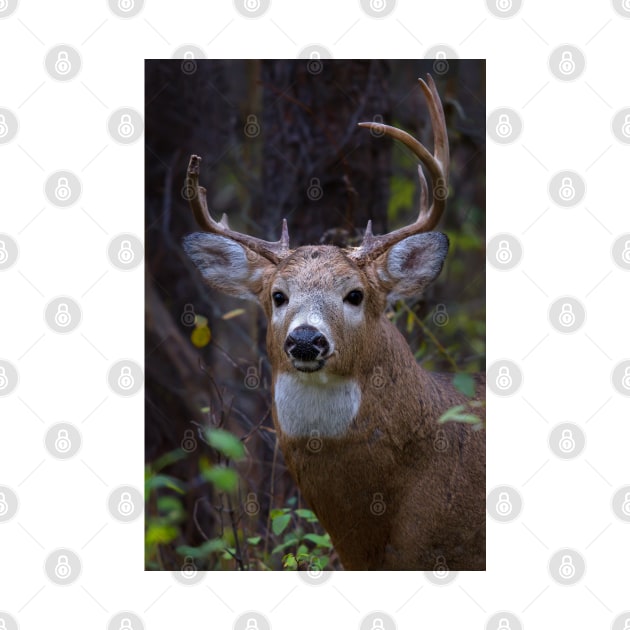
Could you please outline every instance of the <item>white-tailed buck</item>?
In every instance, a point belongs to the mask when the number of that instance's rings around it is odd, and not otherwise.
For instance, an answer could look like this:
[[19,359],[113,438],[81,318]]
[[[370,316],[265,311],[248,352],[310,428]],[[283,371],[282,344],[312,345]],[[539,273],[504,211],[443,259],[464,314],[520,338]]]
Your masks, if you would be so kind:
[[205,232],[187,236],[184,248],[211,287],[231,295],[259,302],[268,320],[267,347],[272,369],[273,420],[286,463],[304,497],[330,535],[345,569],[354,570],[474,570],[485,570],[485,431],[460,422],[438,423],[441,416],[452,407],[464,405],[483,420],[484,375],[475,375],[476,395],[471,401],[453,386],[453,375],[426,372],[417,364],[406,340],[384,314],[389,301],[418,295],[440,274],[448,249],[448,238],[433,231],[445,207],[448,187],[449,149],[444,111],[433,79],[418,80],[427,100],[434,133],[434,155],[405,131],[378,123],[359,123],[399,140],[412,150],[432,178],[432,202],[429,208],[428,185],[419,165],[420,213],[415,223],[381,236],[374,236],[369,222],[360,248],[346,248],[324,245],[291,248],[285,220],[280,241],[268,242],[231,230],[225,216],[217,223],[207,209],[206,192],[198,183],[200,157],[190,156],[186,185],[195,219]]

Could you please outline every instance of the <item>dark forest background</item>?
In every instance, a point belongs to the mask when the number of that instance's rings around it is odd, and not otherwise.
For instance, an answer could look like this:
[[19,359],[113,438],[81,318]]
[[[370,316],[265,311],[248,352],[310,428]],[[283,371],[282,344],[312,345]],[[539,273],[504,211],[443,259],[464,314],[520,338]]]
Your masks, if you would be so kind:
[[451,151],[450,198],[439,229],[450,236],[450,252],[439,280],[414,304],[398,304],[388,315],[399,325],[420,362],[429,370],[463,373],[485,371],[485,63],[481,61],[363,61],[300,60],[258,61],[157,60],[146,62],[146,454],[146,568],[152,570],[175,570],[341,568],[328,538],[298,493],[277,447],[270,412],[270,370],[264,346],[266,322],[257,306],[209,291],[181,248],[182,237],[197,230],[183,194],[185,171],[191,152],[203,157],[200,181],[208,190],[208,204],[215,219],[227,212],[231,227],[271,241],[279,238],[282,218],[287,218],[292,246],[320,243],[355,245],[370,218],[377,234],[414,221],[418,206],[417,162],[405,148],[356,126],[358,122],[375,120],[398,126],[415,135],[432,151],[431,124],[417,78],[432,72],[445,108]]

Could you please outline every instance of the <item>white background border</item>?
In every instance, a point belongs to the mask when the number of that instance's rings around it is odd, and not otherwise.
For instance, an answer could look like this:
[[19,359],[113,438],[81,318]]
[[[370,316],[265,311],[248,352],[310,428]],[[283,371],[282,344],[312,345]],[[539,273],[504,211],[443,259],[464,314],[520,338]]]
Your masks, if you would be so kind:
[[[618,141],[610,130],[614,114],[630,104],[627,62],[630,57],[630,21],[615,11],[613,3],[525,2],[514,18],[498,19],[483,2],[398,2],[393,12],[379,20],[368,16],[358,1],[304,3],[276,0],[261,18],[247,19],[228,1],[178,3],[149,1],[135,18],[119,19],[104,1],[22,2],[13,14],[0,20],[0,105],[16,113],[20,131],[10,143],[0,145],[0,231],[16,239],[21,253],[15,265],[0,274],[0,357],[18,366],[20,381],[14,392],[0,399],[0,484],[13,488],[20,498],[18,515],[0,526],[0,610],[9,611],[22,629],[103,627],[121,610],[135,611],[149,628],[231,627],[242,611],[264,612],[274,628],[356,627],[374,609],[391,614],[399,627],[482,628],[497,610],[513,611],[528,628],[607,628],[630,604],[627,570],[630,565],[629,527],[610,510],[613,491],[630,482],[628,447],[630,440],[629,401],[610,384],[613,366],[629,357],[630,273],[614,264],[610,250],[615,239],[630,230],[628,206],[629,147]],[[336,58],[421,58],[434,44],[446,43],[462,58],[487,58],[487,111],[508,106],[524,120],[523,133],[506,146],[487,140],[488,237],[505,232],[519,239],[525,253],[519,266],[507,273],[488,268],[488,364],[507,357],[524,372],[524,384],[513,397],[488,396],[488,489],[510,484],[523,496],[523,511],[516,521],[504,524],[488,519],[488,572],[460,574],[446,587],[435,586],[421,574],[336,574],[319,588],[307,585],[294,573],[209,574],[196,586],[182,586],[168,573],[143,573],[143,519],[122,525],[107,512],[107,497],[117,485],[143,486],[143,394],[125,398],[114,395],[107,385],[107,369],[120,358],[143,362],[143,267],[123,274],[106,257],[108,241],[124,231],[143,237],[143,142],[120,146],[108,134],[107,119],[120,106],[143,111],[143,58],[168,58],[183,43],[195,43],[211,58],[289,58],[313,42],[326,46]],[[69,336],[53,333],[44,321],[45,304],[58,295],[71,295],[82,305],[81,326]],[[44,558],[57,547],[69,547],[80,555],[83,569],[78,581],[65,588],[54,584],[44,575]],[[586,576],[575,586],[561,586],[549,577],[548,558],[562,546],[578,550],[586,560]],[[45,430],[59,422],[73,422],[82,433],[81,451],[67,462],[53,459],[44,448]],[[586,323],[577,333],[563,336],[549,324],[548,309],[555,298],[574,295],[586,307]],[[82,198],[69,208],[53,207],[44,195],[44,182],[52,172],[71,170],[82,180]],[[54,81],[45,70],[44,55],[58,43],[69,43],[81,53],[82,72],[70,82]],[[586,197],[574,207],[560,208],[549,196],[548,185],[555,172],[574,169],[586,182]],[[563,462],[548,447],[552,427],[567,421],[582,427],[587,445],[579,457]],[[565,42],[578,47],[587,59],[584,72],[573,82],[561,82],[548,69],[551,52]]]

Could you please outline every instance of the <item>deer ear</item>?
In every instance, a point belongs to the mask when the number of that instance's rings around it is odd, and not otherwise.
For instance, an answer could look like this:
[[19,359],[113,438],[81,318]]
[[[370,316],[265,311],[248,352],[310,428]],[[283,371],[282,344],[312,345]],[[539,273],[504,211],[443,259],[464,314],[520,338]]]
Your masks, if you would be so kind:
[[272,268],[274,264],[247,248],[232,240],[222,236],[208,233],[195,233],[186,237],[183,242],[183,249],[197,267],[208,285],[224,293],[244,299],[257,300],[262,288],[262,282],[265,271]]
[[412,236],[402,240],[375,261],[378,274],[388,292],[388,300],[393,301],[402,298],[412,297],[421,293],[440,273],[448,251],[449,243],[447,236],[436,231]]

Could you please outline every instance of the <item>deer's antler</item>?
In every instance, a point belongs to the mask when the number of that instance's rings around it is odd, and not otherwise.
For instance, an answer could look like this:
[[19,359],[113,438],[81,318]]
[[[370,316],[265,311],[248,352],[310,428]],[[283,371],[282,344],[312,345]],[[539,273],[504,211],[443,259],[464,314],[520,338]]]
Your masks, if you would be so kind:
[[[431,230],[436,226],[444,210],[448,193],[449,150],[446,123],[442,104],[434,81],[431,75],[427,75],[427,81],[418,80],[427,100],[434,136],[434,151],[433,155],[415,138],[403,130],[379,123],[371,122],[359,123],[359,126],[373,129],[382,134],[386,134],[402,142],[417,156],[421,163],[417,168],[420,182],[420,209],[416,222],[386,234],[377,236],[373,235],[371,222],[369,220],[362,244],[350,254],[355,260],[363,262],[374,259],[405,238],[413,235]],[[422,164],[427,168],[432,180],[432,205],[428,208],[427,182],[422,169]]]
[[229,228],[227,216],[225,213],[218,223],[210,215],[207,204],[206,189],[199,185],[199,171],[202,158],[196,155],[191,155],[189,162],[184,190],[185,197],[189,200],[190,206],[197,223],[202,230],[229,238],[241,244],[272,262],[277,263],[290,252],[288,229],[286,219],[283,219],[281,239],[276,242],[270,242],[243,234]]

